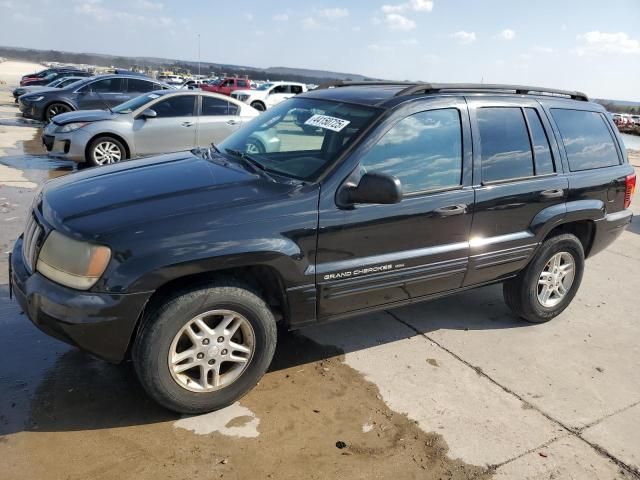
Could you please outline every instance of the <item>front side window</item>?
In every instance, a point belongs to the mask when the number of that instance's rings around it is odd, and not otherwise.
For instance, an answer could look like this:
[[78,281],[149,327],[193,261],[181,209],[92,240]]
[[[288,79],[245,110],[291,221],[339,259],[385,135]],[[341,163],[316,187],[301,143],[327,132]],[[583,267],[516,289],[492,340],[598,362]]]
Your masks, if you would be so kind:
[[87,85],[83,90],[86,90],[101,93],[113,93],[122,91],[122,78],[109,78],[95,81]]
[[486,107],[477,109],[477,116],[480,140],[480,151],[482,170],[482,179],[483,183],[528,177],[533,176],[533,158],[526,124],[520,108],[506,107]]
[[379,172],[397,177],[402,183],[403,193],[408,194],[417,192],[458,186],[461,182],[462,164],[462,140],[460,115],[458,110],[454,108],[421,112],[405,118],[392,127],[365,156],[360,163],[363,172]]
[[194,108],[195,96],[191,95],[178,95],[162,100],[150,107],[152,109],[157,113],[157,118],[186,117],[194,116]]
[[286,102],[282,102],[264,112],[231,135],[217,146],[224,152],[229,149],[247,153],[269,171],[293,178],[304,180],[312,180],[326,167],[333,163],[380,111],[375,108],[349,104],[334,101],[318,100],[301,97],[296,97]]
[[288,86],[286,85],[278,85],[272,89],[271,94],[283,94],[288,93]]
[[602,114],[598,112],[594,112],[564,109],[552,109],[551,111],[560,132],[564,145],[571,171],[579,171],[618,165],[620,162],[613,138]]
[[302,93],[303,89],[302,90],[302,86],[298,85],[291,85],[290,87],[291,93],[295,94],[296,95]]

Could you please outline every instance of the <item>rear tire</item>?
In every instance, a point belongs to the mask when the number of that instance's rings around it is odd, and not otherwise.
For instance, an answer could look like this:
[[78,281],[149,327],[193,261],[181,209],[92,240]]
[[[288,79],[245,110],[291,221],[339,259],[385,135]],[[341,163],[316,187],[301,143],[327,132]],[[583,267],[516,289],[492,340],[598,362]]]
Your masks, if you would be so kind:
[[91,166],[101,166],[109,164],[118,163],[127,158],[127,152],[122,142],[110,136],[101,136],[92,141],[87,150],[87,157],[86,159]]
[[[168,300],[147,317],[134,342],[132,353],[133,363],[140,382],[151,397],[166,408],[180,413],[191,414],[205,413],[223,408],[235,402],[255,386],[266,371],[274,355],[277,339],[277,328],[273,314],[263,299],[242,285],[230,281],[181,293]],[[236,316],[243,327],[235,327],[242,337],[231,340],[231,327],[221,326],[227,314]],[[199,362],[190,370],[176,373],[176,364],[173,359],[185,352],[189,354],[185,363],[177,363],[177,369],[192,362]],[[205,319],[210,330],[196,328],[203,336],[193,337],[193,330],[186,330],[198,318]],[[187,334],[187,346],[179,352],[176,339],[183,342],[183,334]],[[234,350],[240,343],[250,346],[251,353]],[[236,355],[246,356],[247,362],[235,364]],[[223,384],[222,376],[232,373],[228,384]],[[230,350],[226,354],[225,345],[231,345]],[[227,373],[223,373],[223,365],[227,365]],[[218,387],[215,380],[217,367]]]
[[535,323],[547,322],[561,313],[571,302],[576,294],[581,282],[584,270],[584,249],[577,237],[571,234],[562,234],[548,239],[544,242],[528,266],[514,278],[503,282],[503,296],[508,307],[517,315],[528,322]]
[[261,102],[259,101],[255,101],[251,103],[251,107],[261,112],[265,111],[266,110],[266,106]]

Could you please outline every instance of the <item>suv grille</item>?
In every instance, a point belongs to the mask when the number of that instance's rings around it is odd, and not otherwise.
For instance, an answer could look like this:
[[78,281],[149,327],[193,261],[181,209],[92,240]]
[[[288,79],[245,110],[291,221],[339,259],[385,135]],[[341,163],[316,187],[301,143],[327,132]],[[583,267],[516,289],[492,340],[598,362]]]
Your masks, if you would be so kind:
[[38,223],[33,213],[30,213],[25,228],[23,239],[23,243],[22,252],[25,264],[31,274],[35,265],[38,251],[37,248],[42,236],[43,230],[41,226]]

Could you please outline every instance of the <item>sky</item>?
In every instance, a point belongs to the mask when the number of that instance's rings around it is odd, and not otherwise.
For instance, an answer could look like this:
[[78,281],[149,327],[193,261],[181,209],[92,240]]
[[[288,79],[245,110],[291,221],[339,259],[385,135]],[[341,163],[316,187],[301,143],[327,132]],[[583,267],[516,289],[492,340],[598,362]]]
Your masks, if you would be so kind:
[[590,97],[640,101],[640,0],[539,0],[526,2],[515,0],[314,0],[308,1],[134,0],[0,0],[0,45],[132,56],[152,56],[192,60],[198,59],[198,33],[201,39],[201,60],[258,67],[280,66],[329,70],[367,75],[386,79],[458,82],[513,83],[585,91]]

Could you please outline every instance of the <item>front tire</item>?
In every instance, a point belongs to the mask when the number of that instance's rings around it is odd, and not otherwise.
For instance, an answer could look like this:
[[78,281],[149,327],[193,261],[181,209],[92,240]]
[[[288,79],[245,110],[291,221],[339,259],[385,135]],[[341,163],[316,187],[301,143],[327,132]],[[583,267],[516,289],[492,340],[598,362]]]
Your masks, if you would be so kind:
[[93,166],[99,166],[116,163],[126,159],[127,155],[124,145],[118,140],[109,136],[104,136],[96,138],[92,141],[87,150],[87,161]]
[[57,115],[64,113],[71,112],[73,109],[69,106],[63,103],[52,103],[46,107],[45,112],[45,118],[46,122],[51,122],[53,118]]
[[194,289],[171,298],[146,318],[133,346],[132,357],[135,369],[142,385],[149,395],[166,408],[180,413],[195,414],[221,409],[235,402],[255,386],[266,371],[273,357],[277,340],[277,330],[274,316],[264,300],[244,286],[229,282],[205,288]]
[[266,108],[265,104],[259,101],[253,101],[250,106],[259,111],[262,112],[266,110]]
[[514,278],[503,282],[503,294],[506,304],[514,313],[528,322],[537,323],[547,322],[561,313],[571,302],[576,294],[581,282],[584,270],[584,249],[578,238],[571,234],[563,234],[546,239],[535,256],[528,266]]

